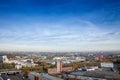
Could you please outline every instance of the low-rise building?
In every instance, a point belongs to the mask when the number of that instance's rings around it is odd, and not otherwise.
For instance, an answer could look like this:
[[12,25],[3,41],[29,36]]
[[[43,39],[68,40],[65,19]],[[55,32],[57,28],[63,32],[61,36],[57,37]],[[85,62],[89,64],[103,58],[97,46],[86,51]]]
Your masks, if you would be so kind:
[[63,67],[62,70],[62,72],[66,71],[67,72],[73,71],[73,68],[71,67]]
[[56,59],[57,60],[60,60],[64,63],[68,63],[77,62],[81,62],[86,61],[86,57],[82,57],[80,56],[76,57],[72,56],[73,57],[68,57],[62,56],[64,57],[54,57],[52,62],[51,63],[51,64],[55,64]]
[[9,60],[5,54],[4,56],[0,56],[0,62],[5,63],[9,63]]
[[112,68],[114,67],[114,64],[111,62],[102,62],[101,65],[101,67],[106,67],[109,68],[107,67]]
[[90,67],[86,66],[88,67],[78,68],[79,69],[74,71],[67,73],[69,72],[63,73],[63,77],[66,78],[74,79],[72,78],[76,79],[91,80],[110,80],[108,79],[112,80],[116,78],[120,78],[120,74],[119,73],[112,70],[110,69],[113,69],[113,64],[112,63],[108,63],[107,66],[105,62],[104,65],[103,63],[101,68],[98,68],[98,66],[94,66]]
[[19,69],[23,67],[32,67],[38,65],[34,63],[32,59],[26,59],[22,60],[21,58],[21,60],[17,59],[14,60],[10,60],[9,63],[14,63],[15,64],[15,68],[18,69]]
[[52,76],[51,76],[47,74],[42,73],[30,72],[28,75],[29,80],[64,80],[59,78]]

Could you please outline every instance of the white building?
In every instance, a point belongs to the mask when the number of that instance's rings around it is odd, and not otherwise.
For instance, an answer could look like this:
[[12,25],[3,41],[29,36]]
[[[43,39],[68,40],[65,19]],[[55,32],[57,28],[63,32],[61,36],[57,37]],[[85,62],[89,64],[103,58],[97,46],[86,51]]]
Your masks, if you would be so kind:
[[110,62],[102,62],[101,65],[101,67],[106,67],[113,68],[114,66],[114,64]]
[[23,66],[18,64],[16,65],[15,66],[16,69],[21,69],[22,67]]
[[75,57],[76,61],[86,61],[86,58],[84,57]]
[[[84,57],[55,57],[54,56],[53,61],[59,60],[62,60],[63,63],[67,63],[76,62],[82,61],[86,61],[86,58]],[[52,62],[52,64],[56,64],[53,62]]]
[[5,63],[9,63],[9,60],[5,54],[4,56],[0,56],[0,62]]
[[19,69],[23,67],[31,67],[36,65],[38,65],[34,63],[32,59],[26,59],[22,60],[11,60],[8,62],[16,64],[15,68]]
[[47,59],[47,56],[41,56],[38,58],[43,59]]

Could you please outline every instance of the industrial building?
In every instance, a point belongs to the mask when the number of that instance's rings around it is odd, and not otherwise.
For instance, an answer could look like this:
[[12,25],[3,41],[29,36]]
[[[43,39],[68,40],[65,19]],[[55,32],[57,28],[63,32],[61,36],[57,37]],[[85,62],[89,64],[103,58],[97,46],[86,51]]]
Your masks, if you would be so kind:
[[73,71],[73,68],[71,67],[63,67],[62,64],[63,64],[61,60],[57,60],[55,63],[56,63],[56,67],[52,68],[48,68],[47,71],[48,74],[55,74],[60,73],[64,71]]
[[28,75],[29,80],[64,80],[59,78],[53,76],[47,75],[49,74],[42,73],[30,72]]

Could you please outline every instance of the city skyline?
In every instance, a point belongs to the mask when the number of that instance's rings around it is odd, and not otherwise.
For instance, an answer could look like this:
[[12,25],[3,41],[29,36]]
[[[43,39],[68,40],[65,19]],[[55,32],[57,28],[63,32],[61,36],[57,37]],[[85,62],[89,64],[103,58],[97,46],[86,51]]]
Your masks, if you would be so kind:
[[98,0],[90,0],[92,1],[86,0],[1,0],[0,3],[0,51],[8,50],[13,51],[86,51],[107,50],[120,50],[120,1],[118,0]]

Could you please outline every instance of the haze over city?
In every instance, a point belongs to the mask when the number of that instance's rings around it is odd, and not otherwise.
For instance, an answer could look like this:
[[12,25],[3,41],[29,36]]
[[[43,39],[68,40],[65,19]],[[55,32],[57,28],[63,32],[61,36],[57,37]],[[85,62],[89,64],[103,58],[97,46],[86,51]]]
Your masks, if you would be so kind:
[[0,0],[0,50],[3,51],[7,50],[8,51],[84,51],[111,50],[109,51],[116,50],[120,50],[120,0],[90,0],[92,1],[86,0]]

